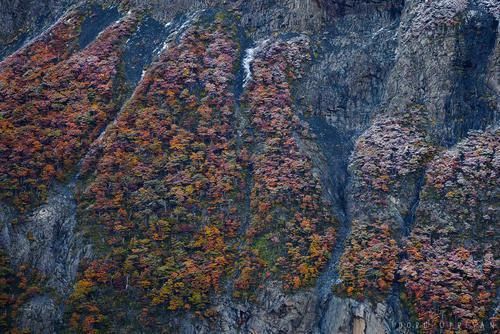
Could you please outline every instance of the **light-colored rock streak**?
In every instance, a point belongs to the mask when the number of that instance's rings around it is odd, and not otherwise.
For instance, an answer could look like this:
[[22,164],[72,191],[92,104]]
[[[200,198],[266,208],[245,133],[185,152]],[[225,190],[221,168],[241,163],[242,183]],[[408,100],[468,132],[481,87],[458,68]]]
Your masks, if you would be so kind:
[[245,76],[243,82],[243,87],[246,87],[248,83],[252,80],[252,76],[251,65],[254,60],[255,56],[269,40],[268,38],[257,43],[255,47],[247,49],[245,52],[245,56],[242,62],[242,65],[244,69]]

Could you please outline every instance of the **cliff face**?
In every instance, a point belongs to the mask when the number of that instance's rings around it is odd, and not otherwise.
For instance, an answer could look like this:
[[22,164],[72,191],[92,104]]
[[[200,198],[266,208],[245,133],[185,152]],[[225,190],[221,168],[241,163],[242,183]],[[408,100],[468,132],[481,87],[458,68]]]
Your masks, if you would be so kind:
[[71,332],[274,333],[396,333],[437,332],[440,327],[471,332],[494,332],[498,325],[496,283],[498,268],[498,175],[499,29],[500,5],[490,0],[374,1],[307,0],[303,1],[131,1],[121,2],[6,2],[0,6],[0,223],[0,328],[4,331],[28,330],[34,333]]

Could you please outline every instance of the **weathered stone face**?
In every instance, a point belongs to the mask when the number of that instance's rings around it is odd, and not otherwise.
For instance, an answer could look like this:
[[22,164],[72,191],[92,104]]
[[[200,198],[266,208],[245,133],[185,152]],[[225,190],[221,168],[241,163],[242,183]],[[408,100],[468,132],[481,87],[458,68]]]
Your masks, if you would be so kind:
[[0,163],[0,257],[1,301],[0,331],[17,328],[46,333],[66,331],[220,333],[385,333],[417,332],[417,325],[432,333],[441,320],[471,332],[491,331],[496,319],[495,283],[497,268],[498,175],[499,30],[500,6],[494,0],[433,0],[385,1],[283,0],[100,1],[73,6],[76,1],[0,1]]

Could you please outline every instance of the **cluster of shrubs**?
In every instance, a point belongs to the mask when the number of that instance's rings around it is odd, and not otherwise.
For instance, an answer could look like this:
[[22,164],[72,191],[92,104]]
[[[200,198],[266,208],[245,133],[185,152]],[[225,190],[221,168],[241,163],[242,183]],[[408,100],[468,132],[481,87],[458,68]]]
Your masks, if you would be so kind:
[[[212,314],[206,308],[212,293],[221,293],[226,279],[233,280],[234,296],[251,296],[267,278],[283,280],[285,288],[299,288],[311,284],[326,263],[334,243],[334,222],[311,160],[301,148],[301,138],[310,136],[292,109],[291,83],[300,73],[300,66],[309,59],[309,42],[303,38],[270,42],[259,53],[253,64],[254,79],[243,96],[241,111],[233,95],[238,89],[234,74],[238,69],[241,52],[232,16],[216,15],[213,25],[197,24],[168,45],[145,73],[136,90],[117,116],[127,87],[121,69],[124,45],[137,26],[140,16],[132,12],[102,31],[84,50],[78,47],[83,22],[89,13],[76,9],[64,17],[46,34],[0,63],[0,199],[24,212],[44,202],[52,182],[66,182],[81,160],[77,199],[80,226],[95,245],[95,256],[81,265],[79,277],[68,303],[68,320],[74,330],[90,333],[108,329],[111,312],[114,320],[126,319],[128,310],[120,308],[125,298],[135,300],[143,326],[154,325],[154,314],[158,309],[195,311],[200,315]],[[18,280],[3,259],[1,276],[7,292],[22,289],[16,296],[24,296],[29,284],[17,288]],[[1,300],[7,311],[2,324],[13,319],[20,300],[3,294]]]
[[308,129],[302,125],[293,110],[290,84],[300,73],[301,65],[309,59],[309,45],[307,39],[298,37],[289,41],[269,41],[259,50],[252,65],[253,79],[249,86],[245,99],[249,107],[253,146],[251,160],[253,172],[253,179],[250,196],[251,220],[246,232],[247,242],[243,252],[246,258],[240,263],[241,274],[236,282],[237,287],[247,287],[260,283],[259,276],[269,277],[280,273],[285,283],[285,288],[296,289],[311,284],[327,261],[334,243],[335,231],[335,222],[330,212],[330,205],[323,200],[321,184],[317,176],[312,174],[312,163],[308,156],[300,148],[301,137],[308,135]]
[[483,322],[487,318],[495,292],[495,279],[498,268],[491,249],[485,251],[483,256],[474,256],[472,252],[465,247],[452,247],[449,236],[432,227],[418,228],[414,230],[410,241],[405,250],[409,259],[403,260],[400,269],[400,274],[405,285],[407,297],[420,322],[429,324],[428,329],[431,333],[439,328],[439,323],[444,319],[460,324],[460,328],[472,333],[479,333],[484,331]]
[[405,116],[381,117],[358,139],[354,152],[351,159],[349,168],[352,172],[355,179],[355,194],[361,201],[375,201],[375,204],[385,204],[386,198],[385,194],[395,187],[399,188],[399,181],[405,176],[420,171],[435,153],[434,147],[427,141],[425,132],[419,128],[413,116],[419,111],[412,109]]
[[362,297],[367,296],[378,298],[385,296],[392,287],[392,283],[395,277],[399,260],[401,235],[400,221],[403,214],[393,203],[394,199],[399,197],[404,188],[410,186],[406,183],[408,178],[416,179],[436,151],[426,138],[426,133],[419,127],[423,109],[416,107],[409,107],[406,113],[402,113],[389,117],[380,117],[358,140],[349,167],[352,174],[352,200],[355,201],[352,224],[352,232],[340,261],[340,277],[343,282],[340,288],[350,296]]
[[339,264],[340,270],[340,276],[343,282],[343,286],[347,295],[357,298],[363,298],[367,296],[371,298],[376,299],[390,291],[395,277],[398,264],[399,247],[391,235],[391,230],[388,224],[377,221],[370,224],[362,224],[353,220],[353,225],[352,236]]
[[[0,200],[14,205],[21,213],[44,201],[51,182],[64,182],[83,156],[78,197],[79,219],[96,246],[96,257],[83,265],[69,302],[72,329],[90,333],[106,330],[111,314],[115,322],[127,318],[124,300],[134,299],[144,326],[153,325],[156,309],[196,311],[200,316],[213,314],[206,308],[213,293],[221,293],[230,279],[234,297],[251,297],[269,279],[281,279],[285,289],[298,289],[312,284],[327,261],[334,245],[336,223],[302,140],[311,137],[307,127],[296,115],[290,89],[294,79],[300,77],[303,64],[309,60],[309,40],[301,37],[285,41],[275,38],[260,47],[251,65],[252,78],[243,95],[241,110],[237,107],[235,73],[241,51],[232,17],[217,15],[213,25],[196,25],[167,47],[145,74],[133,95],[115,121],[98,141],[99,134],[118,112],[124,85],[119,68],[124,44],[135,29],[140,18],[133,12],[106,29],[86,49],[78,50],[78,39],[85,14],[77,10],[66,15],[46,34],[0,63]],[[422,121],[418,108],[407,113],[380,118],[358,139],[349,168],[352,174],[352,200],[358,203],[353,217],[352,232],[339,265],[342,288],[348,296],[379,298],[386,296],[399,274],[418,319],[436,329],[442,317],[460,320],[462,328],[478,333],[494,298],[498,254],[496,236],[499,160],[497,155],[499,131],[474,132],[454,149],[445,152],[428,164],[437,151],[420,126]],[[0,330],[8,327],[21,304],[40,290],[26,278],[24,266],[15,275],[4,255],[0,256],[0,325]],[[414,228],[407,242],[401,239],[392,201],[408,186],[407,181],[421,175],[429,165]]]
[[23,328],[19,328],[19,324],[15,322],[22,306],[34,296],[38,294],[41,290],[39,286],[43,278],[39,273],[29,269],[29,267],[23,264],[18,266],[15,271],[8,258],[7,254],[0,250],[0,330],[5,333],[19,334],[27,332]]
[[[354,198],[360,199],[359,207],[354,211],[353,230],[339,265],[342,284],[339,289],[356,298],[384,299],[397,277],[404,285],[406,291],[402,294],[420,322],[428,325],[425,330],[431,332],[436,331],[442,321],[451,321],[467,332],[481,332],[485,330],[485,325],[496,320],[487,318],[495,295],[498,266],[498,243],[495,239],[497,231],[495,224],[498,219],[496,204],[499,186],[498,175],[499,166],[497,153],[499,148],[498,138],[500,133],[496,130],[470,132],[467,138],[455,147],[432,159],[437,150],[427,140],[424,132],[419,130],[419,117],[406,118],[398,114],[395,119],[387,118],[378,121],[359,139],[350,166],[353,176],[352,190]],[[402,184],[425,170],[425,183],[421,193],[414,227],[407,241],[398,232],[398,223],[394,217],[394,198],[403,191]],[[414,119],[413,125],[407,120]]]
[[489,323],[488,313],[495,295],[498,266],[498,230],[496,224],[499,218],[497,207],[499,183],[498,174],[500,166],[498,156],[500,131],[473,132],[455,148],[445,152],[432,162],[426,175],[426,184],[423,190],[417,221],[406,248],[407,258],[402,262],[400,273],[411,301],[419,320],[432,324],[431,330],[438,328],[441,317],[459,321],[462,328],[470,332],[483,332],[483,322]]
[[[148,319],[148,312],[157,305],[172,311],[204,308],[211,292],[219,291],[235,255],[231,250],[235,243],[239,226],[239,204],[243,199],[240,189],[244,188],[240,154],[236,142],[233,87],[235,62],[238,54],[238,46],[234,41],[233,26],[220,17],[211,27],[199,26],[191,28],[184,34],[179,42],[169,45],[147,72],[121,114],[82,165],[82,177],[88,180],[79,193],[79,211],[85,225],[102,227],[105,242],[101,260],[89,264],[93,271],[101,271],[100,266],[114,266],[114,276],[103,280],[90,279],[87,268],[77,285],[92,285],[73,296],[74,311],[71,322],[76,326],[99,328],[107,317],[103,305],[126,292],[134,294],[144,309],[144,319]],[[89,303],[91,307],[81,308]]]
[[[172,311],[191,310],[202,317],[213,313],[208,307],[212,293],[221,293],[227,280],[234,280],[233,296],[250,298],[266,279],[281,279],[287,288],[298,288],[311,284],[327,261],[334,242],[334,221],[329,210],[329,204],[324,202],[318,177],[312,174],[312,162],[300,149],[298,141],[307,131],[292,111],[290,83],[299,72],[299,65],[308,58],[306,39],[297,39],[290,42],[274,41],[262,50],[253,64],[254,79],[242,98],[249,111],[239,111],[233,93],[236,89],[235,75],[240,52],[231,16],[217,15],[212,25],[197,24],[168,46],[146,73],[116,121],[96,143],[82,163],[82,183],[78,194],[79,216],[99,249],[97,258],[84,266],[71,299],[72,308],[71,323],[74,328],[90,332],[105,328],[112,308],[114,319],[125,318],[128,310],[119,310],[121,295],[137,300],[143,326],[154,325],[155,313],[162,309]],[[248,124],[238,133],[239,124]]]
[[78,10],[67,15],[42,37],[0,63],[0,200],[13,205],[22,213],[44,201],[51,183],[56,180],[63,181],[86,152],[90,145],[116,113],[118,108],[114,98],[121,88],[121,82],[118,78],[122,46],[135,28],[138,18],[132,14],[115,23],[102,32],[95,41],[83,50],[78,50],[78,37],[84,15]]

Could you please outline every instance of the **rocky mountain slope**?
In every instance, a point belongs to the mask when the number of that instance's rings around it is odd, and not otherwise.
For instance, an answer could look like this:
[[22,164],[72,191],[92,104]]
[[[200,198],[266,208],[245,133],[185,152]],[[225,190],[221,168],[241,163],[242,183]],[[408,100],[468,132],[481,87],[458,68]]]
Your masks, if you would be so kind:
[[128,1],[4,1],[0,1],[0,327],[6,333],[459,333],[496,333],[500,325],[498,313],[499,131],[498,126],[500,49],[499,34],[500,5],[494,0],[412,0],[370,1],[342,0],[224,1],[220,0]]

